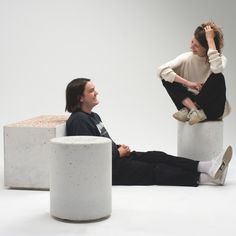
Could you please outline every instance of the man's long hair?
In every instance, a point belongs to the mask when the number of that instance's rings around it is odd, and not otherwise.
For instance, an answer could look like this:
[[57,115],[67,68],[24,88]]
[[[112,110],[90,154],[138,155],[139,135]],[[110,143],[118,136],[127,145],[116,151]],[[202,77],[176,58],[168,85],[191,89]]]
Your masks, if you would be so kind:
[[65,111],[67,111],[71,113],[81,109],[80,104],[80,99],[84,92],[86,83],[89,81],[90,81],[90,79],[84,78],[78,78],[73,80],[67,85],[66,90],[66,104]]

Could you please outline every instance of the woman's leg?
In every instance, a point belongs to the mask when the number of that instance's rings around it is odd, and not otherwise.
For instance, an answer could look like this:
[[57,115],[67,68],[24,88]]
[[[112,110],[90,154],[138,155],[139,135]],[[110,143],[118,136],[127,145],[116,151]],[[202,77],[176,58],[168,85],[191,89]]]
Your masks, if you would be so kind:
[[182,103],[184,99],[188,98],[190,93],[185,87],[180,84],[176,82],[171,83],[164,80],[162,80],[162,83],[174,103],[178,110],[182,109],[184,107],[183,103]]
[[189,110],[196,109],[197,109],[197,107],[195,103],[190,99],[192,98],[187,97],[189,98],[186,98],[182,101],[183,105],[189,109]]
[[202,88],[202,89],[199,94],[195,97],[197,103],[204,111],[206,115],[208,120],[213,120],[217,119],[223,115],[226,98],[226,90],[225,81],[224,77],[222,73],[216,74],[212,73],[207,80]]

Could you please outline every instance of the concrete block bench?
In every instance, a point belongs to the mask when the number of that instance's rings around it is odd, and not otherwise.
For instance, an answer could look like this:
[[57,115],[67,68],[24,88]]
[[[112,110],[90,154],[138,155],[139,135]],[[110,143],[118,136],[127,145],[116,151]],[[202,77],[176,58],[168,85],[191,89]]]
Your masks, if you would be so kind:
[[54,218],[66,221],[83,222],[95,221],[108,218],[111,213],[111,196],[112,178],[111,174],[112,158],[111,140],[103,137],[85,136],[69,136],[56,138],[51,140],[52,150],[50,173],[50,213]]
[[49,189],[49,168],[50,146],[50,139],[56,137],[65,136],[65,122],[67,118],[66,116],[43,115],[30,119],[3,126],[4,132],[4,183],[6,187],[16,188],[37,189]]
[[217,155],[222,151],[223,147],[223,120],[217,121],[207,121],[192,125],[190,125],[186,122],[178,122],[177,149],[177,155],[189,158],[194,160],[205,161],[213,159]]

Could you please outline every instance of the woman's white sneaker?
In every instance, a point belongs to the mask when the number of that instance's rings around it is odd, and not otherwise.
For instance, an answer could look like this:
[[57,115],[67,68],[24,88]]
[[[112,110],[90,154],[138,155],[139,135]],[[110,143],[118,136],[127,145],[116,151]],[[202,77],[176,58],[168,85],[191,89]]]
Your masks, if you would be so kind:
[[185,107],[181,109],[180,110],[173,114],[173,117],[177,120],[183,122],[185,122],[189,120],[188,117],[189,110]]
[[202,110],[195,109],[191,109],[191,110],[188,115],[189,120],[189,124],[192,125],[198,123],[207,119],[207,117],[203,110],[201,109]]

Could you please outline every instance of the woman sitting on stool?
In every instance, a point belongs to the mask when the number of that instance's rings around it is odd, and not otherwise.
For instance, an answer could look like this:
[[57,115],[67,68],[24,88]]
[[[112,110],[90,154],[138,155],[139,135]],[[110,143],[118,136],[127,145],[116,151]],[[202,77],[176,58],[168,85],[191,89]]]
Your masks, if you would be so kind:
[[215,120],[220,119],[228,114],[230,110],[230,108],[226,98],[226,89],[224,77],[222,73],[226,64],[226,58],[222,55],[221,51],[223,47],[223,34],[220,28],[212,22],[208,22],[202,24],[196,28],[191,43],[191,52],[187,52],[180,55],[173,60],[166,63],[159,67],[159,75],[165,88],[178,110],[173,116],[177,120],[184,122],[188,121],[190,125],[206,120]]

